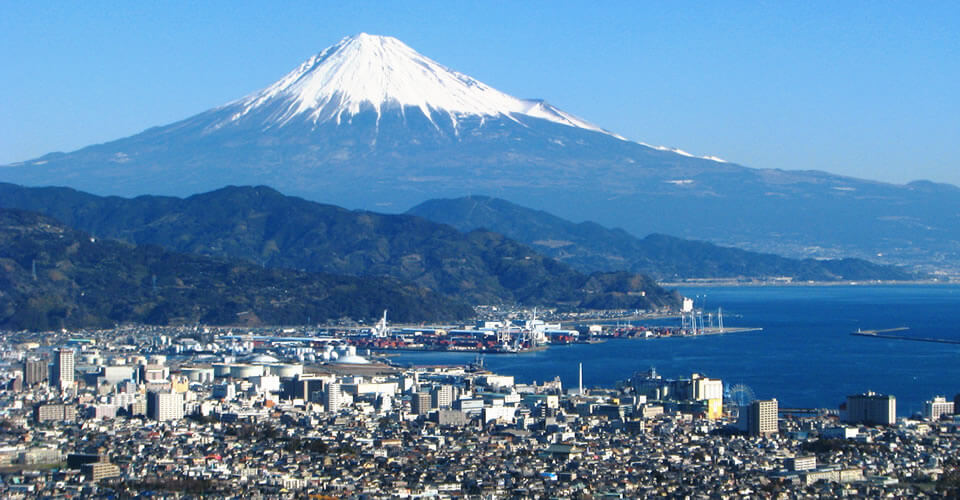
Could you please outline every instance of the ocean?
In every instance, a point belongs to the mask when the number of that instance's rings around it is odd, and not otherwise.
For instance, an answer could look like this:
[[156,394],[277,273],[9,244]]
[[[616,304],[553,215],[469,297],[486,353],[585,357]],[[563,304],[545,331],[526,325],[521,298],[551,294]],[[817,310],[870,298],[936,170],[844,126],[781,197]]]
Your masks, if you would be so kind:
[[[783,408],[836,408],[848,395],[870,390],[897,396],[897,413],[903,417],[922,411],[924,401],[941,394],[951,400],[960,390],[960,345],[859,337],[850,334],[857,330],[909,327],[897,335],[959,340],[960,285],[898,285],[894,286],[818,286],[708,287],[679,289],[687,297],[699,296],[698,305],[705,302],[707,310],[723,309],[725,327],[761,327],[762,331],[684,338],[618,339],[596,344],[557,345],[536,353],[486,355],[485,366],[495,372],[515,376],[518,383],[527,383],[561,378],[566,388],[577,385],[577,365],[582,362],[585,387],[612,387],[616,382],[653,367],[666,378],[689,377],[693,372],[724,380],[725,385],[746,384],[760,399],[777,398]],[[473,353],[418,352],[395,355],[390,361],[402,364],[466,364],[476,359]]]

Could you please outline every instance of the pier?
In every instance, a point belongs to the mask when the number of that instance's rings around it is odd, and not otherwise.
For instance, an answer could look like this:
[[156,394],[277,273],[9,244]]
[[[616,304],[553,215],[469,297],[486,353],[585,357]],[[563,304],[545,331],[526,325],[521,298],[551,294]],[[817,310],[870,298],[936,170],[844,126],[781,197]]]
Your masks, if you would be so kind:
[[730,333],[736,333],[753,332],[762,331],[763,327],[728,327],[722,328],[708,327],[699,331],[696,335],[714,335]]
[[850,335],[872,338],[899,340],[948,344],[960,344],[960,340],[936,338],[924,337],[914,337],[903,335],[891,334],[897,332],[909,330],[909,327],[904,327],[876,330],[858,330]]

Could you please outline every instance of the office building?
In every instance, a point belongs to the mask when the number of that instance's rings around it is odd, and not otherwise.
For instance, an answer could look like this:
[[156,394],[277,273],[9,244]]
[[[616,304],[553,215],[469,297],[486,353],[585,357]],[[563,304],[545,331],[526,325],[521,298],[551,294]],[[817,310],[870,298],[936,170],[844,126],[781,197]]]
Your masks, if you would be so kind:
[[946,415],[951,415],[954,413],[955,405],[954,401],[946,401],[945,397],[937,396],[933,400],[925,402],[923,416],[930,421],[935,421],[940,420],[941,416]]
[[846,404],[846,422],[857,424],[872,425],[893,425],[896,421],[896,398],[891,395],[882,395],[871,392],[848,396]]
[[430,404],[432,409],[449,409],[452,405],[454,394],[454,390],[452,386],[448,385],[441,385],[433,388],[430,392],[431,402]]
[[61,348],[56,351],[56,356],[54,362],[54,378],[53,382],[60,390],[64,390],[73,386],[75,379],[75,369],[74,350],[66,348]]
[[723,409],[723,380],[704,377],[696,373],[691,376],[692,394],[692,399],[696,401],[702,401],[706,403],[706,416],[710,419],[717,419],[722,417]]
[[324,405],[326,412],[338,412],[343,406],[344,400],[344,396],[341,385],[340,383],[333,382],[326,385],[324,396]]
[[49,364],[46,358],[29,358],[24,363],[24,381],[27,386],[34,386],[47,381],[49,374]]
[[817,468],[816,457],[815,455],[804,455],[802,456],[797,456],[786,459],[785,464],[788,471],[803,471],[814,470]]
[[170,392],[152,392],[148,392],[146,413],[148,418],[159,421],[170,421],[183,419],[184,414],[184,396],[182,393]]
[[423,415],[428,413],[431,409],[431,401],[432,399],[430,393],[420,392],[412,394],[411,402],[411,413],[418,415]]
[[766,436],[778,433],[778,402],[775,398],[770,400],[760,400],[752,402],[748,408],[748,431],[750,435],[759,436]]
[[483,407],[483,401],[479,399],[459,399],[453,402],[452,407],[457,410],[459,410],[471,416],[481,414]]
[[76,420],[76,407],[64,404],[56,404],[42,403],[34,406],[34,418],[36,422],[41,423],[51,421],[68,422],[72,422]]
[[102,479],[118,477],[121,476],[121,471],[118,465],[107,462],[96,462],[82,465],[80,469],[82,474],[90,481],[96,482]]

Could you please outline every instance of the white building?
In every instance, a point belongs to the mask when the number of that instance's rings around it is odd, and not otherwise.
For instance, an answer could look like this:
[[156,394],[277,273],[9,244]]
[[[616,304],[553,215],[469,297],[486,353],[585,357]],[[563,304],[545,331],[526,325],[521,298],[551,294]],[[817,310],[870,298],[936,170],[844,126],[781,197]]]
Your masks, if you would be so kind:
[[770,400],[761,400],[755,401],[749,406],[747,427],[750,435],[770,435],[778,433],[778,402],[775,398]]
[[446,409],[450,408],[454,399],[454,388],[449,385],[441,385],[436,387],[435,387],[430,391],[431,401],[431,408]]
[[942,415],[952,415],[955,409],[953,401],[947,401],[943,396],[936,396],[933,400],[925,402],[923,416],[930,421],[938,421]]
[[324,395],[324,405],[326,412],[337,412],[344,406],[344,395],[341,389],[341,384],[334,382],[326,384],[326,387]]
[[722,401],[724,388],[722,380],[704,377],[698,374],[693,374],[691,378],[693,397],[692,399],[699,401],[716,399]]
[[75,367],[74,350],[67,348],[62,348],[57,350],[54,366],[55,375],[53,383],[57,385],[60,390],[63,390],[73,386],[75,379]]
[[184,394],[175,392],[149,392],[147,399],[147,417],[159,421],[169,421],[182,419],[184,415]]

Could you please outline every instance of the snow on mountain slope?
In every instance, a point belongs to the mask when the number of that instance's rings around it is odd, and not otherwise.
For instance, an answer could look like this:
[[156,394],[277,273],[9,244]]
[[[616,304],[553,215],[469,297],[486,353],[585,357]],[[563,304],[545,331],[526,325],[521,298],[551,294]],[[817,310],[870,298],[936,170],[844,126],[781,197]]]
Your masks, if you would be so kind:
[[525,115],[619,137],[599,127],[553,107],[542,101],[520,99],[499,91],[470,77],[454,71],[420,54],[395,38],[362,33],[345,39],[309,59],[273,85],[223,107],[234,112],[227,119],[216,124],[216,128],[251,117],[257,110],[269,110],[264,127],[281,126],[298,117],[304,117],[315,124],[333,121],[339,124],[344,118],[372,109],[379,115],[386,109],[398,108],[401,112],[407,107],[419,108],[431,121],[436,113],[446,114],[455,126],[462,116],[506,116]]

